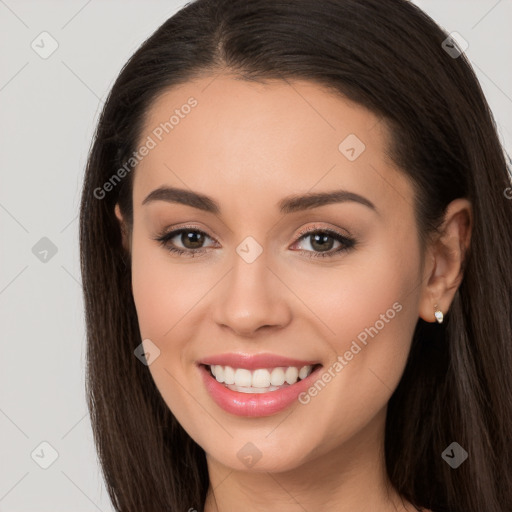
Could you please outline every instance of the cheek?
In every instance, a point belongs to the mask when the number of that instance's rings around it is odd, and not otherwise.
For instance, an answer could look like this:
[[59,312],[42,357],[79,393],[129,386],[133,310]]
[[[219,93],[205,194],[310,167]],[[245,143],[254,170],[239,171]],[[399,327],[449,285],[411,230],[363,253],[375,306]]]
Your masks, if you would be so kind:
[[[371,247],[358,248],[340,259],[337,265],[323,267],[312,264],[283,267],[279,270],[284,282],[293,284],[293,293],[306,307],[298,308],[322,329],[319,339],[323,339],[339,354],[349,350],[353,340],[388,339],[388,350],[401,349],[409,344],[417,319],[417,303],[420,291],[420,261],[419,248],[410,242],[405,235],[402,240],[381,235],[372,242]],[[290,296],[291,304],[299,304]]]
[[[412,337],[418,318],[421,273],[419,247],[411,243],[405,232],[403,236],[385,234],[375,237],[371,247],[360,248],[345,258],[339,266],[309,272],[289,270],[285,281],[295,283],[294,292],[303,299],[309,310],[315,313],[310,318],[321,330],[319,350],[329,353],[329,361],[333,364],[341,356],[343,369],[334,370],[336,384],[327,386],[333,390],[337,388],[338,399],[351,401],[351,408],[358,408],[359,404],[383,406],[398,383],[405,367]],[[345,394],[341,390],[355,384],[353,393]]]
[[181,339],[174,334],[181,328],[181,322],[187,314],[214,283],[214,276],[209,276],[199,269],[204,267],[188,261],[177,263],[176,258],[152,240],[145,239],[134,232],[134,240],[132,248],[132,289],[142,336],[159,340],[168,339]]
[[193,315],[193,307],[207,291],[203,277],[194,271],[195,265],[177,264],[169,253],[146,235],[138,235],[134,228],[132,251],[132,290],[137,313],[139,328],[142,340],[148,339],[158,347],[159,355],[148,367],[153,379],[165,402],[182,424],[186,424],[189,430],[192,426],[186,420],[194,415],[190,400],[190,395],[183,391],[183,386],[189,387],[190,375],[185,375],[183,369],[189,361],[186,355],[189,348],[189,341],[193,332],[189,326],[187,313]]
[[[412,337],[418,318],[418,306],[420,290],[420,264],[419,249],[404,238],[392,244],[386,242],[375,246],[380,248],[363,252],[351,263],[336,270],[332,269],[323,277],[317,276],[317,281],[301,279],[304,287],[300,292],[304,296],[306,289],[323,291],[309,294],[308,306],[318,314],[326,328],[324,340],[329,343],[330,363],[324,373],[324,383],[317,381],[301,399],[311,417],[331,416],[324,424],[331,426],[333,434],[333,442],[348,438],[369,422],[375,414],[385,406],[399,382],[406,364]],[[336,404],[329,412],[325,407],[325,403]]]

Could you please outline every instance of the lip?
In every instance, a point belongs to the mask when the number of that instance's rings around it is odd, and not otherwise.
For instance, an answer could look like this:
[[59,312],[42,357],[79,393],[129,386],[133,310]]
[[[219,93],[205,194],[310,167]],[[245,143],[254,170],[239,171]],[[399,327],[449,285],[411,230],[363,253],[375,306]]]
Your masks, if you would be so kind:
[[233,368],[242,368],[252,370],[264,368],[285,367],[294,366],[299,368],[309,365],[313,366],[320,363],[319,361],[307,360],[301,360],[289,358],[269,353],[252,354],[234,353],[227,353],[213,356],[198,361],[199,364],[210,366],[214,365],[229,366]]
[[[308,377],[294,384],[275,391],[270,391],[266,393],[246,393],[230,390],[211,376],[209,369],[202,363],[197,366],[206,389],[215,403],[225,411],[236,416],[249,417],[263,417],[276,414],[284,410],[298,400],[298,396],[309,388],[323,366],[319,364]],[[296,366],[287,362],[284,366]],[[264,358],[263,362],[268,362]],[[248,369],[246,366],[241,366]]]

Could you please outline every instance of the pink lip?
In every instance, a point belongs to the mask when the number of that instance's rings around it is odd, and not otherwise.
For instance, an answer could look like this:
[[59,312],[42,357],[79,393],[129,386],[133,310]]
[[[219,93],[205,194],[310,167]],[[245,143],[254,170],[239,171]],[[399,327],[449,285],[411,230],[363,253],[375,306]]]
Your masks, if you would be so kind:
[[[229,389],[212,377],[209,370],[204,364],[200,364],[198,367],[205,386],[208,392],[216,404],[227,412],[238,416],[251,417],[260,417],[273,415],[285,409],[298,399],[299,395],[308,389],[316,378],[321,366],[318,366],[307,378],[296,383],[275,391],[252,394],[234,391]],[[289,363],[278,366],[297,366]],[[272,367],[273,365],[265,365],[262,367]]]
[[234,368],[242,368],[252,370],[263,368],[285,367],[292,366],[300,368],[304,366],[319,364],[319,361],[303,360],[298,360],[267,353],[255,354],[248,354],[228,353],[214,356],[198,361],[197,363],[210,366],[213,365],[230,366]]

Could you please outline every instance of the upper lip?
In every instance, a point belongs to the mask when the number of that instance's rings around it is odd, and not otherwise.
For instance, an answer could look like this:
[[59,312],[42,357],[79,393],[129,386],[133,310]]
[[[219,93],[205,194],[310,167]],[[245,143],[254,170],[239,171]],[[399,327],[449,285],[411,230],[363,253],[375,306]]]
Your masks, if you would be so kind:
[[211,365],[229,366],[235,368],[242,368],[250,370],[265,368],[283,367],[287,367],[291,366],[300,368],[304,366],[321,364],[317,361],[311,360],[300,360],[269,353],[252,354],[236,353],[227,353],[204,358],[198,361],[198,364],[213,366]]

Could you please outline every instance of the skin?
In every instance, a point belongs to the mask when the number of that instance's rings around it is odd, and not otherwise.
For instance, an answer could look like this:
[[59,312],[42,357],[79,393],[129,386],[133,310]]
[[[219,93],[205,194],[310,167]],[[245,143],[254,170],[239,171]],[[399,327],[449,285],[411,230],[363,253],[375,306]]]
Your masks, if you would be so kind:
[[[244,510],[292,512],[305,510],[370,511],[416,510],[391,488],[385,472],[383,449],[387,403],[402,375],[418,317],[433,323],[435,303],[446,314],[461,279],[461,261],[471,239],[471,205],[464,199],[455,200],[448,208],[440,237],[421,251],[413,212],[414,196],[411,183],[385,156],[388,137],[385,124],[370,111],[307,81],[273,81],[263,84],[238,80],[226,73],[216,77],[208,76],[164,92],[154,103],[147,117],[141,141],[192,95],[199,103],[138,165],[133,181],[134,227],[126,226],[118,206],[115,212],[125,232],[124,245],[131,252],[133,292],[142,339],[151,339],[161,353],[148,368],[163,398],[186,431],[206,452],[211,484],[205,507],[206,512]],[[256,418],[237,417],[217,407],[205,389],[196,366],[196,360],[225,352],[259,353],[268,352],[295,358],[318,360],[328,369],[339,355],[343,355],[362,331],[371,326],[398,301],[403,309],[306,405],[297,403],[275,415]],[[373,203],[378,212],[355,202],[339,203],[285,215],[279,213],[276,204],[288,195],[341,189],[360,194]],[[191,258],[172,254],[155,239],[163,230],[179,229],[186,223],[206,233],[206,253]],[[141,205],[148,194],[164,184],[208,194],[222,206],[217,216],[185,205],[159,201]],[[356,239],[356,247],[329,258],[310,258],[298,251],[321,252],[311,236],[299,239],[299,228],[332,229]],[[234,250],[248,235],[256,239],[264,252],[250,265]],[[355,134],[367,147],[352,163],[337,148],[349,134]],[[262,456],[250,469],[236,455],[247,442],[253,443]],[[178,235],[173,240],[176,246],[190,250]],[[335,251],[341,244],[333,239],[327,250]]]

